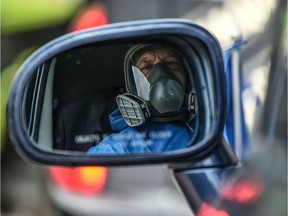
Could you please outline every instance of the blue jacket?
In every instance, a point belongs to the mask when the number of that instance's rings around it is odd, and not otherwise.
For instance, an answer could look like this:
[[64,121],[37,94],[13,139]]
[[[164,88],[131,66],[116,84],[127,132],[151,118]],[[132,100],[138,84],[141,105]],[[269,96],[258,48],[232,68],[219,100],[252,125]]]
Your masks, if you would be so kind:
[[144,124],[137,127],[129,127],[125,122],[121,115],[119,110],[117,109],[109,115],[110,121],[113,131],[119,131],[119,133],[114,133],[110,135],[104,139],[97,145],[89,149],[87,153],[90,154],[102,154],[125,153],[130,153],[159,152],[175,150],[184,148],[190,145],[194,134],[188,127],[183,125],[179,125],[167,122],[163,123],[157,122],[148,122]]

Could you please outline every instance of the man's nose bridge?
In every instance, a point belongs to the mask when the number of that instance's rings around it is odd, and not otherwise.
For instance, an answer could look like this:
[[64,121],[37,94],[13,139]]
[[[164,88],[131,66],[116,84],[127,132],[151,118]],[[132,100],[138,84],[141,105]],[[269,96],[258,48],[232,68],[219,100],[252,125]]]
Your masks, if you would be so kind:
[[162,62],[161,61],[161,60],[157,57],[154,63],[154,65],[155,65]]
[[155,65],[162,62],[162,59],[159,52],[156,50],[155,53],[155,58],[154,65]]

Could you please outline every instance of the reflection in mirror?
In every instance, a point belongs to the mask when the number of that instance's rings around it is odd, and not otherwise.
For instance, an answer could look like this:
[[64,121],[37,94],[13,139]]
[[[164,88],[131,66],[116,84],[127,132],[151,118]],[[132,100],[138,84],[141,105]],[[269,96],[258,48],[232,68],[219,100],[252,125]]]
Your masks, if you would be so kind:
[[189,147],[204,139],[211,130],[215,111],[210,58],[205,47],[198,41],[188,40],[173,37],[173,40],[159,40],[155,39],[124,42],[88,45],[68,50],[55,56],[38,67],[26,90],[26,95],[24,107],[25,124],[29,135],[39,148],[63,153],[106,154],[118,154],[157,152],[171,151]]

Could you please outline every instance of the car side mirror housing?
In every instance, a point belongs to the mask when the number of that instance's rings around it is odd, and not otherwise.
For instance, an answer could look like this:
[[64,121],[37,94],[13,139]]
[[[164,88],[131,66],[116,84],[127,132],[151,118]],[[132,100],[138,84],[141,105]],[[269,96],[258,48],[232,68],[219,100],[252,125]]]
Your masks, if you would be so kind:
[[[38,164],[75,166],[86,165],[125,165],[185,161],[185,158],[196,159],[210,152],[220,141],[227,114],[226,103],[225,79],[221,46],[215,37],[204,28],[187,20],[177,19],[160,19],[112,24],[65,35],[46,44],[33,53],[23,64],[15,77],[9,96],[7,119],[10,138],[17,151],[23,158]],[[157,70],[153,68],[157,58],[164,69]],[[156,78],[151,79],[152,73]]]

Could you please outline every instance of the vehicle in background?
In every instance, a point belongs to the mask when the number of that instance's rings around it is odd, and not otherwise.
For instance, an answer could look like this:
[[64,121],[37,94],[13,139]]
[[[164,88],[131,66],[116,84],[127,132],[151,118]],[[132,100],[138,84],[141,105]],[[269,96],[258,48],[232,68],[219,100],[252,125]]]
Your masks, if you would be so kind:
[[[210,204],[213,204],[211,197],[199,207],[200,206],[192,206],[196,204],[195,199],[200,199],[194,196],[196,195],[192,193],[193,197],[189,194],[187,192],[187,188],[193,189],[197,190],[199,194],[198,195],[202,198],[206,196],[201,189],[201,182],[203,185],[203,180],[202,182],[198,181],[197,177],[197,173],[184,174],[178,171],[176,171],[180,168],[176,166],[179,164],[174,164],[175,166],[174,168],[172,163],[172,169],[179,173],[174,173],[176,179],[182,189],[182,191],[185,195],[190,204],[190,205],[194,210],[194,208],[199,209],[197,215],[208,215],[214,213],[220,213],[224,215],[229,215],[230,212],[233,212],[233,210],[229,209],[233,204],[229,203],[228,207],[225,205],[218,209],[217,210],[218,206],[212,205]],[[253,189],[254,188],[256,192],[255,191],[256,196],[260,196],[259,195],[263,189],[262,185],[260,184],[259,184],[252,188]],[[228,189],[228,193],[226,189],[226,193],[221,195],[228,197],[229,197],[229,191]],[[216,176],[220,173],[215,172],[217,173],[211,173],[213,174],[215,179],[213,180],[217,180]],[[235,196],[235,191],[231,190],[230,196],[232,193],[232,197]],[[209,186],[209,182],[212,183],[206,179],[206,180],[208,184]],[[85,204],[88,200],[84,200]],[[238,213],[230,213],[234,215]],[[127,179],[123,182],[128,183],[125,181],[129,180]],[[242,208],[240,212],[244,211]],[[212,192],[209,196],[212,196]],[[187,178],[189,175],[189,180]],[[187,182],[187,180],[190,181],[191,182]],[[239,192],[239,190],[235,190],[238,192]],[[112,215],[115,213],[113,211]],[[160,185],[156,185],[157,187]],[[63,202],[62,198],[59,202],[62,200]],[[106,171],[102,172],[105,173],[105,172]],[[86,175],[89,176],[89,175],[90,174]],[[212,188],[208,189],[211,190],[211,189]],[[225,210],[222,209],[224,208]]]

